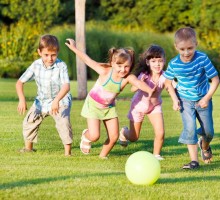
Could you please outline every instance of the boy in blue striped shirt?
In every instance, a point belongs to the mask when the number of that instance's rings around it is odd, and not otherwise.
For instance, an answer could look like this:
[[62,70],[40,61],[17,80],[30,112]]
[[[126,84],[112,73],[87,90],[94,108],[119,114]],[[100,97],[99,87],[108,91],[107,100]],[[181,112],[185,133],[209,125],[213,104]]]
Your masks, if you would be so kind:
[[[198,143],[201,150],[201,154],[202,158],[205,163],[210,163],[212,158],[212,151],[210,145],[211,140],[213,139],[214,133],[212,111],[212,97],[219,84],[219,80],[218,73],[206,54],[200,51],[196,50],[197,42],[195,30],[189,27],[181,28],[175,33],[174,43],[175,47],[179,54],[169,62],[168,67],[164,75],[166,79],[165,86],[173,101],[173,110],[180,111],[183,125],[183,130],[179,138],[179,142],[187,145],[191,161],[190,163],[184,165],[182,169],[194,169],[199,167],[198,154]],[[177,78],[177,84],[175,90],[172,84],[173,78]],[[201,127],[197,130],[196,121],[197,119]],[[198,141],[197,134],[201,135]]]

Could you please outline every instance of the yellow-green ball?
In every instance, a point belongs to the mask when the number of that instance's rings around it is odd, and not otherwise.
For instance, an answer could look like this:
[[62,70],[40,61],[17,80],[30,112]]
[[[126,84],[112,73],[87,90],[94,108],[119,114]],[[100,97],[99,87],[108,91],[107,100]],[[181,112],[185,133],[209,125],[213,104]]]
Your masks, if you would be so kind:
[[153,184],[159,179],[161,171],[160,163],[154,156],[154,155],[146,151],[139,151],[135,153],[134,153],[130,156],[126,162],[125,168],[125,172],[127,177],[131,183],[139,185],[151,185]]

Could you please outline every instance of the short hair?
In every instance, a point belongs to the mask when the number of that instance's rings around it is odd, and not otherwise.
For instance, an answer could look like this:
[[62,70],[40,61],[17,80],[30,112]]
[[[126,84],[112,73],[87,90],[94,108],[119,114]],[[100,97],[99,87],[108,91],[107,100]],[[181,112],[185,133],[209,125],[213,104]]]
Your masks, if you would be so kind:
[[176,31],[174,38],[174,42],[177,43],[181,41],[186,41],[190,39],[194,41],[192,42],[194,42],[196,43],[197,41],[196,37],[196,33],[193,28],[189,27],[183,27],[185,28],[181,28]]
[[41,37],[39,43],[38,49],[41,51],[44,48],[48,48],[48,50],[52,50],[59,51],[59,43],[57,37],[56,37],[52,35],[47,34],[42,36]]

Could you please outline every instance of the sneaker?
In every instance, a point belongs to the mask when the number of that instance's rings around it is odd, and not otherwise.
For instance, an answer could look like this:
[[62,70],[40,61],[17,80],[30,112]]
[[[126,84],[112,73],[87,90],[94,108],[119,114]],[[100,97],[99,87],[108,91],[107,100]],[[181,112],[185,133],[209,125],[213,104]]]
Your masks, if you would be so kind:
[[124,134],[126,133],[124,132],[129,130],[128,127],[123,127],[120,132],[119,137],[119,144],[124,147],[127,147],[128,143],[128,141],[125,136]]
[[156,159],[160,161],[165,159],[160,155],[154,155]]
[[190,163],[186,164],[181,168],[183,169],[195,169],[199,168],[199,163],[196,161],[191,161]]
[[21,149],[18,151],[21,153],[29,153],[36,152],[36,149],[26,149],[25,147]]
[[203,150],[202,147],[202,137],[200,137],[198,143],[199,147],[201,151],[201,156],[204,162],[206,163],[210,163],[212,159],[212,151],[210,145],[209,148],[207,150]]

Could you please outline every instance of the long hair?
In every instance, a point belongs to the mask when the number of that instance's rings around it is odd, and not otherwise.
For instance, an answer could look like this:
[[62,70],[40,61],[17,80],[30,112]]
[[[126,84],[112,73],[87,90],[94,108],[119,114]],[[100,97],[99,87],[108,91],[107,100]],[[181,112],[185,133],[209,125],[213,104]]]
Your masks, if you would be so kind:
[[147,72],[145,73],[150,74],[151,72],[149,64],[149,60],[152,58],[163,58],[165,61],[165,53],[163,49],[163,48],[158,45],[153,44],[139,56],[139,60],[135,69],[134,73],[137,77],[141,72]]

